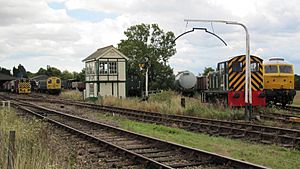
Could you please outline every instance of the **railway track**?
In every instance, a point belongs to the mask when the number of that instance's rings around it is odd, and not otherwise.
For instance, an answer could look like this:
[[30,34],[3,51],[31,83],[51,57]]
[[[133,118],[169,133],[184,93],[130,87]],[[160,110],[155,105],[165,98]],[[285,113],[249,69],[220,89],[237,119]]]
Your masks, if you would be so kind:
[[287,124],[300,125],[300,113],[299,115],[293,114],[274,113],[269,112],[267,113],[263,113],[259,114],[260,118],[266,120],[268,120],[279,121]]
[[300,125],[300,107],[292,106],[288,105],[288,106],[283,107],[279,105],[275,106],[280,109],[288,111],[288,113],[274,113],[270,112],[266,113],[260,113],[259,115],[261,119],[276,121],[279,121],[284,123],[296,125]]
[[[118,114],[132,120],[151,123],[160,124],[170,126],[174,126],[174,124],[178,127],[190,131],[204,133],[211,135],[218,136],[223,136],[231,138],[244,139],[244,140],[256,142],[266,144],[276,144],[284,147],[291,148],[300,149],[300,130],[291,129],[275,127],[238,122],[210,119],[178,115],[165,114],[154,112],[145,111],[129,109],[121,108],[120,107],[104,106],[88,103],[68,100],[38,99],[40,101],[44,101],[52,103],[71,105],[80,107],[85,108]],[[31,101],[37,101],[36,99],[28,98],[24,100]]]
[[[163,169],[180,168],[184,168],[186,169],[191,168],[195,169],[200,168],[247,168],[251,169],[262,168],[267,168],[265,167],[242,161],[192,148],[180,145],[150,137],[144,135],[138,134],[105,124],[75,116],[26,102],[13,101],[13,105],[17,108],[30,113],[49,122],[59,126],[71,132],[109,149],[119,155],[126,156],[127,159],[132,159],[124,164],[128,166],[136,166],[142,168],[158,168]],[[122,167],[123,163],[120,164]]]
[[285,109],[290,111],[294,112],[294,114],[300,115],[300,107],[288,105],[288,106],[285,107]]

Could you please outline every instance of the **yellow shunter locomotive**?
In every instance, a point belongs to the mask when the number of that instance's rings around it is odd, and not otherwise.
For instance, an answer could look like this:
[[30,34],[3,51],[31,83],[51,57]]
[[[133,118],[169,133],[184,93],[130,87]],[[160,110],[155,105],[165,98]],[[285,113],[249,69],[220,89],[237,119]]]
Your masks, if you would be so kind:
[[15,84],[16,88],[16,93],[23,94],[27,94],[31,93],[31,87],[29,79],[19,79],[21,80],[16,80]]
[[271,58],[267,61],[264,61],[264,87],[266,94],[267,103],[272,104],[270,103],[276,104],[278,103],[284,106],[287,104],[292,104],[294,97],[296,94],[296,92],[294,88],[294,65],[287,62],[282,58]]

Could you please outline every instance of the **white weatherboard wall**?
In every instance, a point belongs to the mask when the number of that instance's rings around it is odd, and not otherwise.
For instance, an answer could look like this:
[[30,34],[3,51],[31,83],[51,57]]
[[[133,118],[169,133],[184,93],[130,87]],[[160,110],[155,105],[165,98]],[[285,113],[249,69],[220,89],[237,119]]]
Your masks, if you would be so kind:
[[112,46],[107,46],[109,47],[100,48],[86,59],[85,58],[86,80],[86,97],[98,97],[98,95],[103,96],[113,96],[122,98],[126,98],[126,60],[129,59]]

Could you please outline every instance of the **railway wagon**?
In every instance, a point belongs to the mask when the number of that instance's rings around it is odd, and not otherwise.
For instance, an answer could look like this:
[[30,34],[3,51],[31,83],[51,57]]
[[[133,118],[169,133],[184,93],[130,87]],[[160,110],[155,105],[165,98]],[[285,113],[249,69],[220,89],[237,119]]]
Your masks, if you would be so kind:
[[127,96],[130,97],[141,97],[142,95],[142,91],[144,83],[143,85],[142,80],[140,77],[137,73],[129,73],[127,79],[127,93],[128,91]]
[[208,76],[197,76],[196,90],[200,92],[203,91],[208,90],[209,83],[208,82]]
[[8,81],[4,83],[3,86],[4,91],[9,92],[13,92],[11,91],[12,85],[11,81]]
[[292,104],[294,98],[296,94],[296,92],[294,88],[294,65],[283,60],[285,59],[281,58],[271,58],[267,61],[264,61],[263,66],[264,64],[264,87],[266,94],[267,103],[270,104],[278,104],[278,103],[284,106],[287,104]]
[[[216,103],[220,103],[228,106],[237,107],[245,106],[245,83],[246,59],[245,55],[240,55],[232,58],[223,62],[218,63],[217,66],[216,71],[210,72],[208,75],[208,89],[201,92],[202,100],[204,102]],[[256,56],[250,55],[251,62],[250,66],[251,70],[252,102],[252,106],[266,106],[266,99],[265,94],[263,90],[263,70],[262,59]],[[198,84],[201,85],[206,86],[207,82],[204,80],[199,82],[204,84]]]
[[61,79],[57,77],[52,76],[50,77],[46,78],[48,79],[40,80],[38,82],[38,91],[41,92],[52,94],[60,94],[61,90]]
[[71,83],[72,89],[78,89],[79,91],[83,91],[85,88],[85,83],[83,82],[76,81],[78,82],[73,82]]

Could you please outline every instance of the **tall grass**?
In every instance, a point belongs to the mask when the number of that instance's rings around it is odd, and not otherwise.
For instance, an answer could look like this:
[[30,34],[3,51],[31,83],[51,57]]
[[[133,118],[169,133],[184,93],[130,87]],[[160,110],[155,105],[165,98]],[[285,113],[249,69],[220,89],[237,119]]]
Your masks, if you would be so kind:
[[242,119],[243,115],[243,110],[235,110],[227,108],[223,106],[219,106],[206,104],[201,103],[200,99],[185,97],[186,101],[186,108],[181,107],[180,101],[182,97],[176,93],[171,91],[163,91],[165,92],[150,95],[148,102],[143,101],[139,98],[131,98],[121,99],[114,97],[105,97],[101,99],[103,100],[98,100],[99,104],[129,108],[158,112],[169,114],[173,114],[186,115],[201,117],[209,118],[226,119]]
[[65,99],[79,100],[83,100],[83,92],[82,92],[75,90],[65,90],[60,94],[60,98],[61,97]]
[[0,109],[0,130],[1,134],[0,141],[1,141],[0,148],[0,168],[7,168],[7,159],[8,137],[8,131],[12,130],[16,131],[16,152],[17,156],[15,158],[15,169],[50,169],[69,168],[68,164],[64,165],[60,164],[60,159],[56,159],[54,155],[51,155],[50,151],[47,147],[48,143],[47,132],[42,122],[38,120],[34,120],[25,119],[17,117],[13,110],[4,109]]

